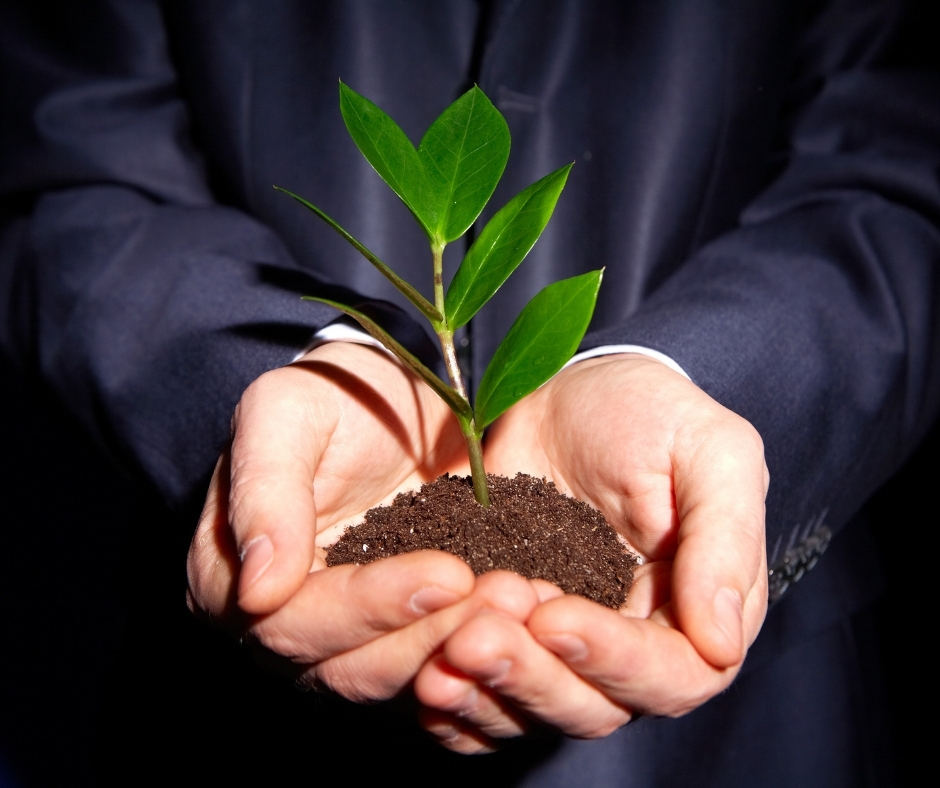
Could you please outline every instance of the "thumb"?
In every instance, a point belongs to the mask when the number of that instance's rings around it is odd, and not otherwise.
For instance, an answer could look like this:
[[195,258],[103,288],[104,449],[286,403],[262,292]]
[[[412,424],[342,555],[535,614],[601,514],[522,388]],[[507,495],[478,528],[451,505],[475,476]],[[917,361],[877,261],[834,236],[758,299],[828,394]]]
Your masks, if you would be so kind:
[[740,663],[762,624],[767,602],[764,502],[767,486],[767,475],[760,438],[750,425],[729,411],[723,425],[707,426],[708,437],[697,444],[689,456],[676,463],[675,474],[676,503],[680,518],[678,545],[673,568],[673,604],[680,627],[703,658],[715,667],[726,668]]
[[283,369],[262,377],[246,391],[236,411],[234,422],[229,501],[229,516],[240,561],[237,591],[238,606],[249,614],[263,614],[278,609],[296,593],[309,573],[315,559],[316,509],[314,498],[314,475],[333,428],[323,417],[328,408],[307,408],[302,395],[284,387]]

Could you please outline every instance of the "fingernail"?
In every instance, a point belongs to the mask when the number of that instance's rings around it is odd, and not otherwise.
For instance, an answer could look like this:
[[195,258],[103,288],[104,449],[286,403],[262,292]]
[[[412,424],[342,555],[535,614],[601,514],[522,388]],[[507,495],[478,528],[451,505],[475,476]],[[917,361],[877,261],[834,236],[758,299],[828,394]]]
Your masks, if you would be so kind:
[[261,535],[249,541],[244,547],[240,555],[241,563],[240,591],[245,591],[258,581],[273,562],[274,556],[274,550],[272,540],[266,535]]
[[538,637],[538,641],[549,650],[568,663],[583,661],[588,655],[588,648],[585,642],[579,637],[569,634],[547,634]]
[[455,603],[460,599],[459,595],[452,591],[438,586],[425,586],[413,594],[409,601],[409,607],[416,613],[423,615],[436,611]]
[[742,612],[743,608],[741,596],[736,590],[727,587],[723,587],[718,590],[713,601],[714,619],[715,625],[723,634],[734,650],[740,653],[743,649],[743,633]]
[[505,677],[513,665],[511,659],[503,659],[495,662],[485,668],[473,671],[477,678],[487,686],[492,688],[497,686]]

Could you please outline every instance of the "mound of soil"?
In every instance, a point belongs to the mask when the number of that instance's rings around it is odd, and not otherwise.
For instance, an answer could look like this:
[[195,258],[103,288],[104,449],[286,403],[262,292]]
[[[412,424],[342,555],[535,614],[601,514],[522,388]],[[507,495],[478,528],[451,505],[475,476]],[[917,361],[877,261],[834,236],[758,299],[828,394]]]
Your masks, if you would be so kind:
[[370,509],[362,524],[349,528],[335,545],[328,550],[327,565],[364,564],[387,557],[423,549],[444,550],[466,561],[477,575],[497,569],[511,570],[531,579],[540,578],[552,582],[567,593],[577,594],[616,610],[624,603],[638,560],[624,546],[602,514],[584,502],[560,494],[553,483],[519,473],[514,479],[488,475],[491,503],[486,509],[475,501],[470,477],[444,475],[415,492],[398,494],[391,506]]

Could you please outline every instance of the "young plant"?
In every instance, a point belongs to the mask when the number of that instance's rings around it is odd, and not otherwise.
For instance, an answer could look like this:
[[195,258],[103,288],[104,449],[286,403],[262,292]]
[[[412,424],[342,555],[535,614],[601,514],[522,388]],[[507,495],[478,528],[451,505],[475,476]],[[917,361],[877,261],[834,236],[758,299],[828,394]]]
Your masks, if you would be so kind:
[[570,359],[584,335],[595,307],[602,269],[551,284],[539,292],[520,313],[486,369],[472,406],[457,361],[453,332],[470,321],[522,261],[545,228],[566,181],[571,164],[556,170],[522,191],[493,216],[470,247],[445,293],[442,270],[443,248],[466,233],[490,199],[502,175],[510,150],[510,134],[504,118],[479,88],[473,87],[444,111],[430,127],[416,149],[398,125],[378,107],[340,81],[340,108],[348,131],[369,163],[405,204],[429,238],[432,260],[434,304],[428,300],[322,210],[294,193],[276,187],[310,209],[349,242],[393,284],[430,323],[441,344],[450,384],[444,382],[370,318],[350,306],[321,298],[305,297],[332,306],[350,316],[425,382],[445,401],[455,414],[467,444],[475,496],[480,505],[490,505],[480,442],[485,428],[510,407],[552,377]]

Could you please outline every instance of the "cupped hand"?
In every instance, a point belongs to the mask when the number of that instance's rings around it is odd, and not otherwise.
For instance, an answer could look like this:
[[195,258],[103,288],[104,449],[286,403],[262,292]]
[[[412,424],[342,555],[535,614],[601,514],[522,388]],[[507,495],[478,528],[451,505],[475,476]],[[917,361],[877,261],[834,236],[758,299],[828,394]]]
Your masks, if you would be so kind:
[[502,417],[489,435],[485,451],[488,471],[510,475],[520,471],[552,479],[561,490],[596,505],[644,560],[625,609],[612,611],[580,598],[540,590],[542,601],[526,619],[481,614],[462,624],[416,678],[415,691],[423,705],[424,726],[452,750],[473,752],[491,749],[499,740],[547,726],[577,737],[603,737],[639,713],[680,716],[728,687],[763,622],[767,603],[764,507],[768,478],[760,437],[750,425],[663,364],[643,356],[623,354],[584,361],[565,370]]
[[247,389],[234,414],[232,443],[217,465],[188,559],[189,605],[194,611],[262,646],[262,654],[306,680],[342,685],[340,691],[359,700],[396,694],[459,621],[460,612],[431,617],[468,597],[475,584],[470,568],[453,556],[429,551],[403,556],[367,566],[326,568],[322,547],[335,539],[344,525],[402,489],[414,487],[446,471],[465,472],[466,452],[455,418],[437,396],[394,361],[375,349],[348,343],[331,343],[318,348],[293,365],[264,374]]

